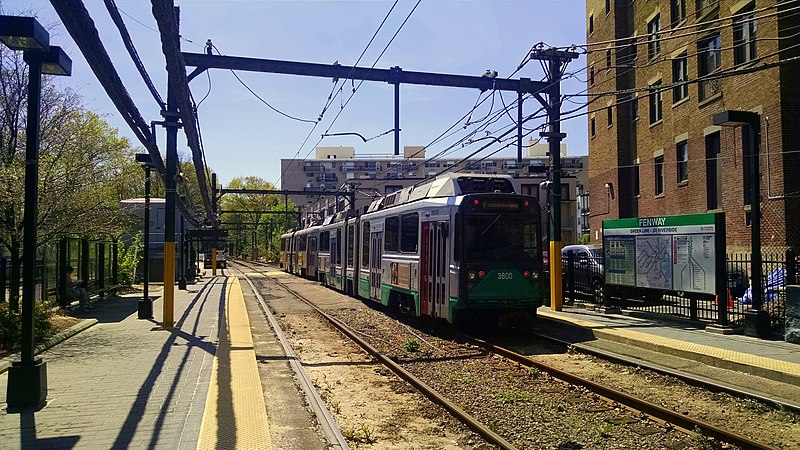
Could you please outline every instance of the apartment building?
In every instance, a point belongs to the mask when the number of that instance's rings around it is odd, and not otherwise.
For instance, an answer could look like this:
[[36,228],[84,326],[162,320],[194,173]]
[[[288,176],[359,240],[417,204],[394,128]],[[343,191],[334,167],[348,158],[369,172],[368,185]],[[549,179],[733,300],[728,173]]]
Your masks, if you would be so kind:
[[[546,179],[548,167],[547,145],[530,142],[526,149],[525,158],[519,163],[515,157],[497,157],[462,161],[458,158],[427,158],[424,147],[412,146],[404,147],[403,156],[377,155],[357,155],[354,147],[317,147],[314,159],[299,160],[293,159],[281,159],[282,176],[281,189],[292,190],[321,191],[355,190],[357,210],[364,211],[374,198],[412,185],[446,170],[466,173],[499,174],[512,176],[519,192],[536,197],[544,208],[547,202],[547,194],[542,184]],[[586,227],[578,220],[588,215],[588,194],[581,197],[582,212],[578,211],[578,193],[585,194],[587,190],[588,177],[586,156],[567,156],[566,143],[562,148],[562,227],[565,242],[576,243],[581,229]],[[341,200],[337,203],[333,197],[305,196],[291,196],[290,199],[307,213],[317,217],[329,215],[348,206]]]
[[[593,193],[589,223],[592,241],[602,241],[602,221],[607,219],[725,211],[728,249],[749,248],[752,200],[760,198],[762,243],[765,247],[799,246],[798,216],[800,212],[800,156],[798,144],[798,73],[798,30],[800,2],[768,0],[587,0],[587,67],[589,102],[589,192]],[[714,125],[714,114],[725,112],[744,112],[754,118],[747,123]],[[758,196],[751,195],[751,151],[758,151],[761,188]]]

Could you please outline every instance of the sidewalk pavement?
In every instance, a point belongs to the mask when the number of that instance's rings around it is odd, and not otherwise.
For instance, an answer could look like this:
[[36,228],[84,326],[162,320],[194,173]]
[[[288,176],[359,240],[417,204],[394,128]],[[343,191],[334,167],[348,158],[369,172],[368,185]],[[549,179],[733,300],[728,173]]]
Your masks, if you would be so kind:
[[[4,402],[0,406],[0,446],[4,449],[29,448],[163,448],[196,449],[218,341],[218,332],[224,319],[225,295],[229,279],[225,277],[205,278],[187,291],[175,290],[175,332],[160,330],[162,303],[160,298],[154,302],[154,321],[136,319],[138,296],[113,297],[97,304],[95,309],[83,315],[98,319],[98,324],[42,354],[48,369],[48,399],[45,408],[34,412],[8,413]],[[4,401],[8,377],[7,373],[0,375],[0,398]]]

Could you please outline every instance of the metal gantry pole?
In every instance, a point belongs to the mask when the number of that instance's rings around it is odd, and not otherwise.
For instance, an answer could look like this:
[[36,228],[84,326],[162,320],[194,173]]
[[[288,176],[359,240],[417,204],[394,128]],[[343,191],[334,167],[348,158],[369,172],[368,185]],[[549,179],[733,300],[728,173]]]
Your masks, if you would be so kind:
[[180,218],[180,263],[179,268],[180,276],[178,281],[178,285],[180,290],[187,290],[186,271],[186,262],[185,239],[185,220],[182,212]]

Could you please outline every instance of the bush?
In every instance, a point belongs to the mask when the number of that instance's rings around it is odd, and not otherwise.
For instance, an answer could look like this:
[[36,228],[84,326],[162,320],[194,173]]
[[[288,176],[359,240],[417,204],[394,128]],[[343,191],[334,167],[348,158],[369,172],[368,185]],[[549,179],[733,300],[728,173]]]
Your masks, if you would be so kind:
[[133,284],[135,279],[135,272],[141,258],[141,254],[143,249],[142,239],[143,233],[137,233],[133,238],[130,244],[126,248],[121,242],[118,248],[118,283],[122,285],[129,286]]
[[[15,311],[10,308],[8,303],[0,303],[0,348],[11,351],[17,351],[20,349],[21,337],[21,315],[19,311]],[[53,327],[51,323],[51,319],[53,315],[52,306],[49,302],[37,302],[34,308],[35,342],[40,343],[52,333]]]

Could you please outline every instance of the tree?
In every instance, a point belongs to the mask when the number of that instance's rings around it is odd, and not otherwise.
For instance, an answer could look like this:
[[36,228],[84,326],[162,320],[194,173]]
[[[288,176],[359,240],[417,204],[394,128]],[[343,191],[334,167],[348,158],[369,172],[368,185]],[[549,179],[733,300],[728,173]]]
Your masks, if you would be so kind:
[[[119,208],[119,200],[126,198],[137,177],[141,180],[141,170],[134,161],[134,152],[128,140],[119,136],[102,118],[82,107],[80,97],[71,90],[58,87],[49,76],[44,76],[42,84],[41,105],[38,230],[37,245],[48,243],[68,233],[94,237],[114,237],[131,226],[133,219]],[[0,54],[0,202],[0,252],[11,254],[10,291],[13,307],[18,300],[23,230],[25,129],[27,106],[27,65],[23,62],[19,53],[1,49]]]
[[[221,199],[220,207],[222,211],[251,211],[246,213],[224,213],[221,220],[227,223],[222,226],[229,231],[229,246],[234,254],[230,256],[239,257],[263,256],[267,259],[275,260],[280,236],[284,231],[296,225],[296,215],[280,214],[287,210],[291,213],[297,211],[296,206],[291,202],[285,205],[283,196],[278,194],[267,195],[253,194],[227,194]],[[226,187],[233,189],[249,189],[276,190],[275,186],[260,177],[252,176],[234,178]],[[255,231],[255,243],[253,243],[253,231]]]

